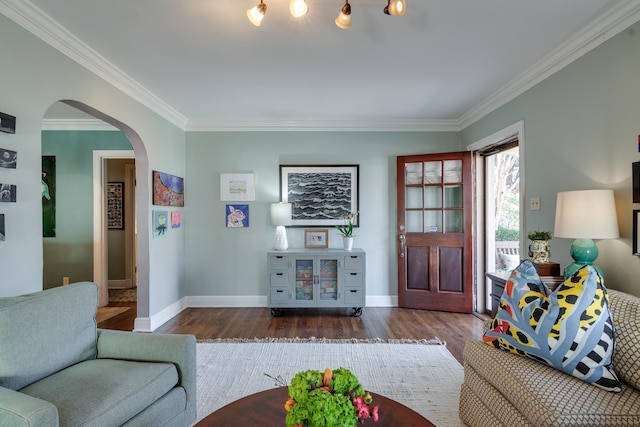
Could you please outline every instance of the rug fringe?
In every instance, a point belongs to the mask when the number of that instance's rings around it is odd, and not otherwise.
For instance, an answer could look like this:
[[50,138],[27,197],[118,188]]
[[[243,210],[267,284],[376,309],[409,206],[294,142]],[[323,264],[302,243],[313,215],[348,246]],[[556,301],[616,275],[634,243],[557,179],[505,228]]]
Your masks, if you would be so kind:
[[433,345],[441,345],[446,346],[446,342],[441,340],[437,337],[430,339],[389,339],[385,340],[380,338],[366,339],[358,339],[354,338],[348,339],[340,339],[318,338],[314,337],[304,338],[294,337],[296,338],[234,338],[228,339],[222,338],[198,340],[197,343],[338,343],[343,344],[347,343],[360,344],[375,344],[379,343],[394,344],[410,344]]

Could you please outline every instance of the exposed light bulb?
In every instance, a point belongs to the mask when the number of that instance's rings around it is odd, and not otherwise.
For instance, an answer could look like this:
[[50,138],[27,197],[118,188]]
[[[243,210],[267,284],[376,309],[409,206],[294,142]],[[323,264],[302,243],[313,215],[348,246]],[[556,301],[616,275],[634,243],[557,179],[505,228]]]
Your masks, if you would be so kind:
[[305,15],[308,14],[309,10],[306,0],[291,0],[290,5],[290,12],[292,16],[297,18]]

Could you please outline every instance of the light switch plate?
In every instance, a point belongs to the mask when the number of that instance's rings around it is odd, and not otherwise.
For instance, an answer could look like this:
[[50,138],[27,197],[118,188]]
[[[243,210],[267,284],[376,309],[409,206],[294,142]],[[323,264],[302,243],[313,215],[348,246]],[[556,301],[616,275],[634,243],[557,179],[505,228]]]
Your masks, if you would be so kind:
[[540,197],[532,197],[530,200],[530,210],[534,211],[538,211],[541,210],[541,204]]

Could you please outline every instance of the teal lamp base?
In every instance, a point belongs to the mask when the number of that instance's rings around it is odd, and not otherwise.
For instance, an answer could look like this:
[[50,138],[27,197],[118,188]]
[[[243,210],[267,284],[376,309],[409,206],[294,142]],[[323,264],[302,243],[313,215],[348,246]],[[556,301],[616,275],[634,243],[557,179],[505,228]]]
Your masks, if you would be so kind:
[[567,265],[564,271],[565,280],[570,277],[581,268],[586,265],[592,265],[600,275],[602,277],[604,277],[601,268],[592,263],[597,259],[599,253],[597,247],[591,238],[579,238],[574,240],[571,246],[570,253],[574,261],[574,263]]

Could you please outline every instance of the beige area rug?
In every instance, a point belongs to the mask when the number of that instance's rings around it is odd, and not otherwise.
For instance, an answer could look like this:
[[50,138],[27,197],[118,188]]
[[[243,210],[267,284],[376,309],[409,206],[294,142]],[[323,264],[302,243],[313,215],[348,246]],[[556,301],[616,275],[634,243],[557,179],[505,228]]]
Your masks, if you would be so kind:
[[131,309],[130,307],[99,307],[97,311],[96,318],[96,323],[100,323],[111,318],[123,313]]
[[328,367],[333,369],[341,367],[351,370],[366,389],[397,401],[419,413],[437,426],[463,426],[458,414],[459,391],[463,380],[463,368],[440,340],[422,341],[403,340],[377,341],[312,339],[276,340],[223,340],[197,343],[197,407],[199,420],[223,406],[241,398],[276,386],[274,380],[264,375],[266,373],[274,377],[280,376],[288,383],[295,374],[301,370],[314,369],[322,371]]
[[109,302],[137,302],[137,287],[132,288],[122,289],[109,289]]

